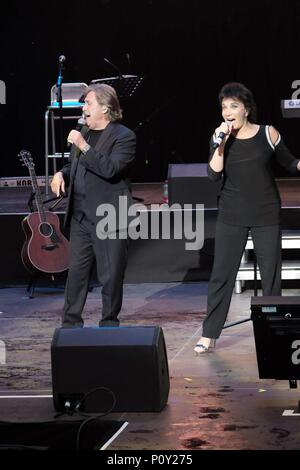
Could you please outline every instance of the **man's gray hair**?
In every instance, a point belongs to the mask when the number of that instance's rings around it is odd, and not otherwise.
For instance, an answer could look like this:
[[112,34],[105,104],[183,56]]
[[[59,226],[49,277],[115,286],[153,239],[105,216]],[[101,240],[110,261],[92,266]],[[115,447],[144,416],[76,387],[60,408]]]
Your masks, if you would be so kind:
[[94,92],[97,100],[99,104],[107,106],[108,110],[108,114],[109,120],[113,122],[118,121],[122,119],[122,112],[116,92],[114,88],[106,84],[94,84],[96,85],[91,85],[85,90],[84,97],[85,98],[89,92]]

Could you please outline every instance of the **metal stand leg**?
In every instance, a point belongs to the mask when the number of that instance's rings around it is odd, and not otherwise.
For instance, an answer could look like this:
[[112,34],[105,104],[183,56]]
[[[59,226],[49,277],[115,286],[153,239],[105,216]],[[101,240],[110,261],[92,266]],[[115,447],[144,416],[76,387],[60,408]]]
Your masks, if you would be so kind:
[[254,276],[254,296],[257,296],[258,292],[257,285],[257,261],[255,253],[253,253],[254,258],[253,260]]
[[297,380],[295,379],[290,379],[289,382],[289,386],[292,390],[293,389],[297,388]]
[[39,274],[33,274],[30,279],[29,283],[27,287],[28,298],[32,299],[34,296],[34,291],[36,283],[36,281],[39,276]]
[[[53,161],[53,173],[56,173],[56,160],[55,156],[56,152],[55,143],[55,128],[54,115],[53,111],[48,109],[45,113],[45,194],[47,198],[49,194],[49,160],[50,156],[49,143],[49,124],[51,127],[51,136],[52,136],[51,140],[52,152],[51,156]],[[50,125],[49,122],[49,116],[50,118]]]
[[45,194],[47,198],[49,194],[49,151],[48,132],[48,127],[49,123],[48,121],[49,115],[49,111],[47,110],[45,114]]
[[[51,126],[52,144],[52,149],[54,156],[56,153],[56,144],[55,131],[55,127],[54,114],[52,111],[50,116],[51,120]],[[56,158],[53,158],[53,173],[56,173]]]
[[235,283],[235,293],[238,294],[242,293],[242,282],[240,280],[236,280]]
[[[34,292],[37,282],[37,281],[40,277],[42,273],[40,272],[34,273],[31,277],[26,290],[30,299],[34,298]],[[60,290],[64,290],[64,286],[62,287],[61,287],[57,284],[56,283],[56,279],[54,274],[49,274],[51,281],[56,289]],[[66,271],[64,283],[65,285],[67,273]]]
[[[243,290],[245,284],[244,281],[240,280],[236,280],[235,284],[235,288],[234,290],[236,294],[241,294]],[[245,250],[241,259],[241,264],[244,264],[248,262],[248,250]]]

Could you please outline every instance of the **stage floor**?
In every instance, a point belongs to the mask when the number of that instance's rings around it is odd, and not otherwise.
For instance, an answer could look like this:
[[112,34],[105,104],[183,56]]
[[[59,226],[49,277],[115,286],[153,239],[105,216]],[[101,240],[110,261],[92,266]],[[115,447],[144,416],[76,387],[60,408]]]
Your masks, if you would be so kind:
[[[167,407],[161,413],[112,413],[104,419],[119,419],[130,423],[108,447],[111,451],[124,450],[226,450],[230,449],[267,450],[300,449],[299,416],[283,416],[284,410],[296,410],[299,398],[299,390],[289,389],[287,381],[259,380],[252,325],[251,321],[226,329],[217,343],[217,351],[198,357],[194,357],[193,348],[201,332],[201,323],[204,317],[206,306],[207,283],[192,283],[144,284],[126,284],[124,291],[124,303],[120,318],[122,326],[160,325],[163,329],[166,341],[170,372],[170,395]],[[6,345],[6,364],[0,364],[0,420],[25,421],[53,420],[55,413],[52,405],[51,392],[50,345],[54,329],[60,326],[60,315],[63,302],[63,293],[48,289],[37,291],[35,299],[27,299],[23,288],[2,289],[0,323],[1,339]],[[249,318],[251,290],[239,294],[233,294],[229,322]],[[99,289],[95,289],[88,296],[85,312],[86,326],[97,325],[99,314]],[[284,295],[300,295],[300,290],[284,290]]]
[[[269,449],[276,450],[300,448],[299,416],[283,416],[284,410],[295,410],[298,404],[299,391],[289,389],[287,381],[259,380],[252,324],[250,321],[225,330],[217,344],[216,352],[195,358],[193,348],[200,334],[206,307],[207,282],[159,282],[159,274],[167,263],[163,261],[162,250],[158,251],[157,265],[153,262],[154,256],[153,244],[147,248],[137,245],[135,266],[140,270],[144,262],[145,252],[149,252],[149,269],[151,282],[127,282],[124,287],[124,301],[120,319],[122,325],[158,325],[162,327],[165,335],[170,371],[171,390],[167,407],[161,413],[111,413],[110,418],[129,422],[129,426],[109,445],[108,450],[188,450]],[[23,287],[1,288],[0,335],[0,346],[5,347],[6,363],[0,365],[0,420],[20,421],[41,420],[53,420],[55,414],[52,404],[50,346],[54,329],[60,326],[60,318],[63,301],[63,291],[45,287],[37,289],[33,299],[28,298]],[[0,212],[4,220],[8,214],[28,214],[27,201],[30,188],[0,188]],[[284,209],[290,209],[290,216],[297,225],[300,196],[299,187],[300,179],[290,179],[278,181]],[[229,321],[247,319],[250,315],[250,298],[253,292],[249,289],[241,294],[233,294]],[[134,185],[134,195],[142,199],[146,205],[163,202],[163,183]],[[85,309],[86,326],[97,325],[100,311],[99,299],[100,291],[98,287],[89,293]],[[19,249],[15,249],[15,238],[20,216],[8,226],[8,219],[3,226],[19,257]],[[172,258],[176,264],[169,270],[171,279],[176,275],[180,261],[178,250],[172,248],[168,260]],[[283,290],[283,295],[300,295],[300,288]],[[209,247],[204,254],[211,257],[213,250]],[[7,270],[11,261],[3,261],[3,267]],[[9,251],[8,244],[3,250]]]

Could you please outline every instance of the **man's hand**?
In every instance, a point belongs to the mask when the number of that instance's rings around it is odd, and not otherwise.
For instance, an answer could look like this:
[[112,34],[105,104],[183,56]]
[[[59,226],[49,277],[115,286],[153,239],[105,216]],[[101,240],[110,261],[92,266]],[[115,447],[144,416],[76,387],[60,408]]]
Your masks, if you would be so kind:
[[87,144],[86,140],[82,137],[81,133],[76,130],[71,130],[71,131],[68,136],[67,140],[72,144],[74,144],[82,151],[85,147]]
[[54,194],[58,197],[62,194],[60,193],[65,193],[65,182],[63,177],[63,173],[59,171],[60,172],[55,173],[51,183],[51,189]]

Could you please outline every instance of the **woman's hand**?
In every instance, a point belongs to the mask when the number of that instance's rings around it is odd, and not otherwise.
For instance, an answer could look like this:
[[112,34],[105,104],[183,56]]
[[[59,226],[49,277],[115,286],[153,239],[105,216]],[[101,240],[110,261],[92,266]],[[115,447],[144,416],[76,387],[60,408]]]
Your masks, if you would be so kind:
[[228,138],[231,133],[233,125],[229,123],[231,122],[223,122],[219,127],[215,129],[215,138],[218,137],[220,133],[226,134],[222,142],[223,146],[225,144]]

